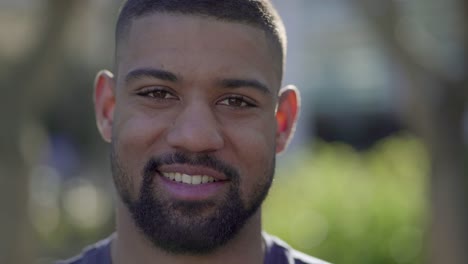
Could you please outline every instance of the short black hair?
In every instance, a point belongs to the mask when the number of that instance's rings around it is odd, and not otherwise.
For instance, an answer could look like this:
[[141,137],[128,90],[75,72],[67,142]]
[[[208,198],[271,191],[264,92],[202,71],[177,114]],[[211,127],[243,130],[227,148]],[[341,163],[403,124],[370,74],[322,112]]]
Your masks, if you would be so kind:
[[194,15],[205,16],[223,21],[243,23],[249,25],[259,28],[264,31],[271,40],[273,45],[277,51],[283,68],[286,52],[286,36],[283,23],[277,12],[269,0],[126,0],[123,4],[117,22],[115,36],[116,45],[123,35],[126,29],[131,25],[132,19],[155,13],[170,13],[186,15]]

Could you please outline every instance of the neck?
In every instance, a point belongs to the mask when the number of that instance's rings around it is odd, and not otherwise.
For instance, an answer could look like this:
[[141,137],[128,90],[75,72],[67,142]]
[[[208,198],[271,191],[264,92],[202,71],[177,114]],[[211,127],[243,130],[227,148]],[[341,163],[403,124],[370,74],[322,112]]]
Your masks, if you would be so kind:
[[209,254],[203,255],[177,255],[171,254],[155,246],[139,231],[125,206],[119,201],[117,207],[117,237],[113,240],[111,248],[112,264],[122,264],[139,263],[143,264],[158,263],[169,263],[173,264],[186,263],[201,263],[205,264],[218,263],[228,264],[241,263],[254,264],[263,263],[264,253],[264,245],[261,233],[261,213],[259,209],[245,224],[245,225],[234,238],[221,247]]

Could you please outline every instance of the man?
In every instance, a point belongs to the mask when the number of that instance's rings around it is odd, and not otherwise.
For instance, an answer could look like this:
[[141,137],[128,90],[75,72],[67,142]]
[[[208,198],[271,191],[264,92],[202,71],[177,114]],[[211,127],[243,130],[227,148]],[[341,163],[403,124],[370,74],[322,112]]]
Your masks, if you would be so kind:
[[97,125],[104,140],[111,144],[112,174],[118,194],[116,233],[109,238],[87,249],[79,256],[64,263],[88,263],[112,264],[142,263],[325,263],[319,260],[293,250],[280,240],[262,232],[260,207],[271,185],[274,173],[276,154],[284,150],[294,131],[299,105],[299,93],[292,85],[281,88],[286,39],[282,23],[270,3],[264,0],[128,0],[122,8],[117,24],[114,74],[104,70],[97,74],[94,96]]

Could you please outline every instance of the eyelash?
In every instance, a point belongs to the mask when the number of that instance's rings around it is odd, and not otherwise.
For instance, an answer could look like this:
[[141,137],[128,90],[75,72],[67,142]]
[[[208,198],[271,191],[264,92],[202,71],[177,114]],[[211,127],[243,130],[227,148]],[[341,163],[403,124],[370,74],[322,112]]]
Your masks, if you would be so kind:
[[[245,108],[252,107],[256,107],[256,105],[252,100],[247,98],[247,97],[239,95],[233,95],[226,97],[219,101],[219,104],[224,105],[231,107]],[[236,100],[236,101],[241,103],[241,105],[230,105],[231,102],[228,102],[231,100]],[[226,100],[228,101],[226,104],[221,102],[226,101]]]
[[[258,107],[253,100],[245,96],[239,95],[230,95],[218,101],[218,104],[223,105],[230,107],[237,108],[241,108]],[[136,94],[143,97],[147,97],[156,100],[173,100],[178,98],[174,94],[167,90],[162,88],[150,87],[152,88],[146,88],[139,91]],[[159,96],[155,96],[156,93],[163,93],[164,97]],[[240,103],[240,105],[231,105],[231,103]],[[226,104],[222,102],[227,101]],[[230,100],[236,100],[234,102]]]
[[[147,97],[158,100],[165,100],[172,99],[176,99],[177,97],[170,92],[162,88],[157,88],[151,87],[153,88],[149,88],[143,89],[140,91],[136,93],[136,94],[140,96]],[[162,97],[160,96],[155,96],[156,93],[162,93],[166,96]],[[167,96],[169,95],[170,97],[168,98]]]

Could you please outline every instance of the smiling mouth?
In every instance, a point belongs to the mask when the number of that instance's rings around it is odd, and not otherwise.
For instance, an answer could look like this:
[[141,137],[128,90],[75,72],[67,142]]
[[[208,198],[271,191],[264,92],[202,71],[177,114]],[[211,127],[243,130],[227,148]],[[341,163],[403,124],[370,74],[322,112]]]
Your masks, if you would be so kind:
[[183,183],[185,184],[196,185],[204,184],[221,181],[219,180],[218,180],[213,177],[205,175],[190,175],[182,173],[174,172],[163,172],[165,173],[161,173],[164,177],[178,183]]

